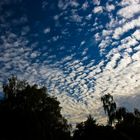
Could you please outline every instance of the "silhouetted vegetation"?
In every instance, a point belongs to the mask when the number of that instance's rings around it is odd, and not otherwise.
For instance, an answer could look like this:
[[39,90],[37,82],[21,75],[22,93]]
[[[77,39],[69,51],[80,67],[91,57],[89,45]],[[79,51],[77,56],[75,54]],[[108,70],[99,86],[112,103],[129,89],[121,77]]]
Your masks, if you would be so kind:
[[39,87],[36,85],[31,85],[27,82],[23,80],[21,81],[17,79],[18,78],[14,77],[9,78],[8,82],[3,87],[4,98],[0,102],[0,139],[5,140],[12,140],[10,139],[19,140],[78,140],[92,140],[90,139],[99,140],[97,139],[106,140],[135,140],[139,139],[140,127],[140,112],[137,108],[132,112],[127,111],[127,109],[123,107],[118,108],[114,100],[112,95],[108,94],[101,97],[101,101],[103,105],[104,110],[107,115],[108,119],[107,125],[103,125],[97,124],[96,120],[90,115],[88,116],[87,120],[76,125],[76,127],[73,131],[73,136],[70,135],[71,127],[67,122],[67,121],[61,114],[61,109],[59,101],[54,97],[50,96],[47,92],[45,87]]
[[74,132],[73,139],[76,140],[92,140],[90,139],[101,140],[99,139],[104,140],[102,139],[107,140],[129,140],[129,137],[126,135],[121,133],[114,128],[112,126],[108,125],[105,126],[96,124],[96,122],[93,118],[89,117],[88,117],[86,121],[81,123],[77,124],[76,129]]
[[116,104],[113,99],[113,96],[109,95],[111,94],[107,94],[101,97],[101,101],[103,102],[103,107],[106,114],[107,112],[108,118],[108,125],[112,125],[114,119],[113,118],[114,115],[113,114],[115,113],[116,109]]
[[39,89],[37,85],[30,85],[25,81],[19,81],[16,77],[12,76],[14,77],[10,78],[7,84],[3,86],[4,95],[4,99],[0,102],[0,135],[1,139],[8,140],[14,139],[15,140],[47,140],[56,140],[61,139],[65,140],[70,139],[70,127],[67,123],[66,119],[61,115],[60,110],[61,112],[61,108],[59,105],[60,103],[54,97],[50,97],[46,92],[46,88],[43,87]]

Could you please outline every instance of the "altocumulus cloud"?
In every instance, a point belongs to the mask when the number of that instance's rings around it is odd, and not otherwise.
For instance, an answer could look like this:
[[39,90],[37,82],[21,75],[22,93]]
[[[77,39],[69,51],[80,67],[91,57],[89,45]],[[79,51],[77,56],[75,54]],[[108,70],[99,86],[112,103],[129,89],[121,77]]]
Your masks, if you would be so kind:
[[[0,75],[0,79],[1,85],[12,73],[24,79],[28,79],[30,83],[37,83],[40,85],[45,85],[48,89],[49,93],[57,96],[63,108],[62,113],[68,118],[71,123],[79,122],[85,119],[88,114],[93,114],[102,123],[104,115],[100,99],[103,94],[110,93],[114,96],[119,106],[120,105],[124,105],[130,109],[129,103],[134,107],[139,107],[140,75],[140,25],[140,4],[139,0],[125,0],[113,2],[112,0],[108,2],[104,3],[98,0],[81,2],[68,0],[59,0],[58,3],[50,5],[47,1],[43,0],[41,12],[47,12],[45,10],[57,6],[58,12],[51,15],[46,22],[46,17],[39,19],[30,19],[25,6],[18,10],[22,13],[20,16],[15,16],[15,11],[9,8],[9,10],[4,10],[2,5],[10,5],[11,4],[10,0],[6,0],[0,3],[0,12],[5,12],[0,17],[1,22],[0,26],[2,30],[0,40],[0,64],[1,68]],[[21,6],[22,0],[17,0],[12,2]],[[48,24],[50,20],[52,22]]]

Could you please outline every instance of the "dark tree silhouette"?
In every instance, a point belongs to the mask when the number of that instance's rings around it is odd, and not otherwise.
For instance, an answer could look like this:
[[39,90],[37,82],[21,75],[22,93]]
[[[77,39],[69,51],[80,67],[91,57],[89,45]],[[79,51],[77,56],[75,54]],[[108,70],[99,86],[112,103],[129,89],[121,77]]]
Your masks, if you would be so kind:
[[96,119],[95,121],[91,116],[89,116],[86,121],[81,123],[77,124],[76,129],[74,132],[73,139],[76,140],[92,140],[90,139],[101,140],[99,139],[104,140],[129,140],[127,136],[123,135],[119,132],[117,131],[112,127],[108,125],[106,126],[100,125],[96,123]]
[[[82,140],[101,139],[101,140],[105,139],[110,140],[135,140],[139,139],[140,127],[140,113],[138,109],[135,109],[133,113],[127,111],[126,108],[122,107],[117,108],[112,96],[109,94],[102,96],[101,100],[103,103],[103,105],[105,112],[108,116],[108,123],[106,126],[97,124],[95,120],[90,115],[85,122],[80,122],[82,123],[77,124],[76,129],[74,132],[73,139],[76,140]],[[113,126],[112,124],[113,122]]]
[[134,115],[138,118],[140,118],[140,111],[136,108],[134,108]]
[[0,101],[0,135],[2,139],[9,140],[13,139],[18,140],[32,140],[47,140],[45,139],[52,140],[64,139],[65,140],[70,139],[70,125],[68,125],[66,120],[61,114],[61,109],[60,104],[55,97],[53,97],[49,96],[46,92],[46,88],[44,87],[39,88],[37,85],[31,85],[27,82],[22,80],[22,81],[18,80],[17,78],[13,76],[13,77],[9,79],[7,84],[3,86],[4,95],[4,99]]
[[115,129],[122,133],[126,135],[132,139],[135,140],[139,139],[140,127],[140,119],[139,112],[136,108],[136,110],[133,111],[135,112],[125,112],[124,116],[123,114],[123,119],[118,123],[117,123],[115,127],[117,128]]
[[115,123],[119,123],[118,124],[122,122],[123,121],[126,114],[127,113],[126,108],[122,107],[119,108],[118,109],[117,107],[116,112],[114,112],[113,116],[114,120],[118,121]]
[[96,129],[97,126],[96,121],[90,114],[85,122],[82,122],[76,125],[76,130],[74,132],[73,139],[76,140],[85,140],[85,139],[89,140],[94,137],[95,137],[95,133]]
[[105,95],[101,97],[101,101],[103,102],[103,107],[106,114],[107,112],[108,118],[108,124],[111,125],[112,125],[112,124],[114,120],[114,114],[116,111],[116,104],[113,99],[113,96],[109,94],[105,94]]

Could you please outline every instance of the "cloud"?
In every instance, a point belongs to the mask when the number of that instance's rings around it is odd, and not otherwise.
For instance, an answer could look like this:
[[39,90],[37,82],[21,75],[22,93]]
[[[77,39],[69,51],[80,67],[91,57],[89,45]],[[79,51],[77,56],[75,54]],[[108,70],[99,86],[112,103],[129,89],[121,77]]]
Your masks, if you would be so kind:
[[136,38],[135,39],[139,41],[140,39],[140,30],[136,30],[132,35],[132,37]]
[[122,0],[120,3],[121,6],[128,6],[134,4],[139,4],[140,2],[139,0]]
[[[140,74],[140,47],[139,43],[140,37],[140,32],[139,28],[140,18],[138,14],[135,18],[135,15],[139,13],[138,4],[134,10],[134,5],[140,1],[134,0],[123,0],[119,3],[110,4],[106,3],[104,8],[99,1],[93,1],[94,5],[99,5],[94,8],[94,10],[87,13],[85,12],[90,7],[90,3],[86,2],[81,4],[76,1],[59,0],[57,5],[60,11],[57,15],[52,16],[54,21],[63,21],[63,26],[59,33],[53,32],[48,23],[44,29],[41,28],[41,32],[35,31],[35,35],[31,33],[33,29],[29,26],[28,16],[24,13],[20,18],[16,18],[11,21],[7,21],[6,15],[1,16],[2,23],[0,27],[5,30],[7,28],[8,30],[0,36],[1,43],[0,46],[0,64],[1,68],[0,75],[0,79],[7,78],[12,74],[17,74],[17,76],[28,79],[30,83],[36,83],[40,85],[44,85],[48,88],[48,92],[53,95],[57,96],[58,100],[60,101],[63,108],[62,113],[74,124],[85,119],[88,114],[92,114],[103,123],[104,119],[104,115],[100,98],[103,94],[110,93],[114,96],[119,106],[123,103],[129,108],[127,101],[124,103],[125,99],[129,98],[130,103],[134,101],[133,107],[137,105],[139,100]],[[102,18],[107,15],[109,19],[102,26]],[[14,28],[21,27],[18,33],[14,31],[11,23],[15,23]],[[50,37],[46,38],[43,41],[44,34],[50,34],[48,33],[54,34]],[[117,4],[121,6],[119,11],[115,11]],[[129,15],[125,15],[126,12],[126,8],[128,8]],[[85,15],[80,15],[82,9]],[[97,58],[95,51],[100,54]],[[48,3],[43,2],[45,8]],[[116,15],[110,12],[114,10]],[[57,42],[55,47],[52,43],[54,43]],[[1,2],[0,1],[0,6],[2,9]],[[135,97],[130,100],[130,97]],[[72,43],[74,40],[76,43]],[[3,83],[2,79],[0,83]],[[66,24],[64,24],[65,20]]]
[[75,8],[79,6],[79,3],[77,1],[74,0],[70,1],[71,8],[72,7],[74,7]]
[[115,8],[116,7],[112,4],[106,4],[106,10],[109,12],[113,11]]
[[100,0],[93,0],[93,4],[100,5]]
[[58,3],[58,7],[63,10],[65,10],[68,6],[69,4],[66,2],[61,1],[63,0],[59,0]]
[[114,39],[118,39],[125,33],[131,30],[131,29],[138,28],[140,27],[139,23],[140,21],[140,17],[137,17],[139,18],[129,21],[131,22],[126,22],[125,24],[121,26],[116,28],[114,32],[113,37]]
[[133,4],[129,6],[127,6],[119,10],[117,14],[120,16],[122,16],[124,18],[128,19],[132,18],[137,14],[139,14],[140,10],[140,4],[136,3],[138,4]]
[[45,35],[46,34],[50,33],[51,29],[49,27],[45,29],[44,30]]
[[83,3],[82,8],[83,10],[87,10],[88,6],[89,8],[89,3],[86,1],[87,2]]
[[96,6],[93,11],[93,13],[97,14],[98,13],[102,13],[103,11],[103,7],[101,6]]
[[21,35],[27,35],[30,31],[30,27],[28,26],[24,26],[22,29]]
[[74,22],[82,22],[82,16],[79,16],[79,15],[75,13],[75,15],[74,13],[71,17],[71,20]]
[[87,42],[84,41],[83,40],[80,44],[80,46],[82,46]]

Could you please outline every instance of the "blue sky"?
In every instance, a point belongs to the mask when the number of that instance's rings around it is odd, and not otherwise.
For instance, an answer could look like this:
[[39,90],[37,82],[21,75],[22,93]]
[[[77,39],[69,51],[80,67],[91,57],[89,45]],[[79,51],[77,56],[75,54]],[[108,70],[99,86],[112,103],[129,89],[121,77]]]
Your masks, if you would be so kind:
[[62,112],[72,123],[78,122],[84,119],[90,113],[92,114],[102,122],[104,114],[100,100],[101,96],[107,93],[112,94],[116,100],[118,105],[123,105],[130,109],[134,107],[140,107],[139,103],[140,83],[140,11],[140,0],[52,0],[4,0],[0,2],[0,68],[0,85],[2,92],[2,83],[13,74],[17,75],[20,79],[26,79],[30,82],[39,84],[47,87],[49,93],[55,95],[61,103],[63,107]]

